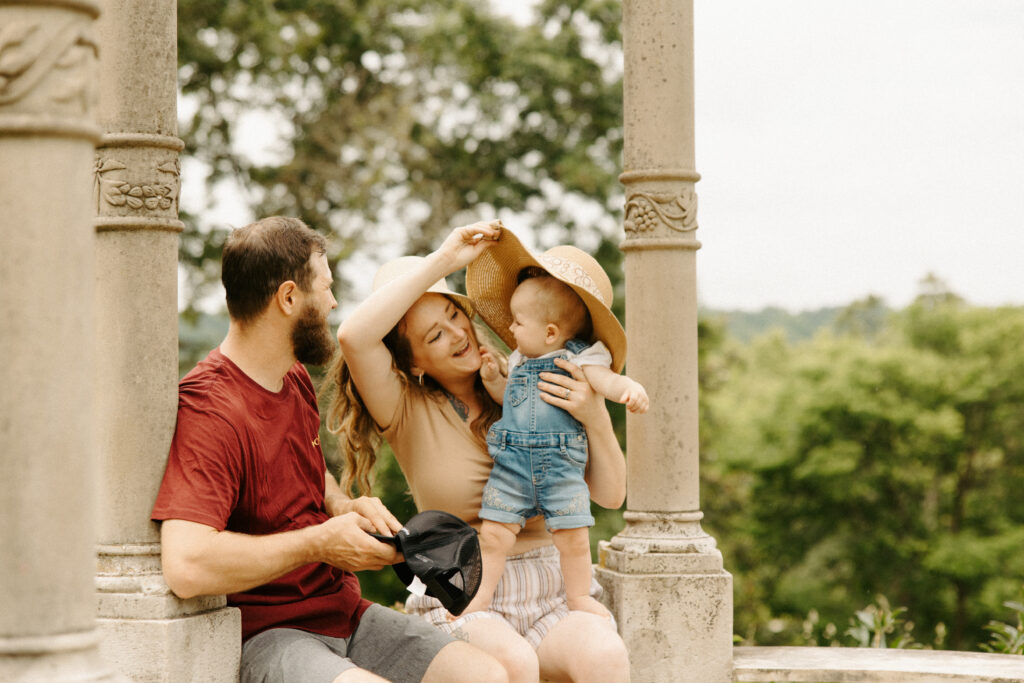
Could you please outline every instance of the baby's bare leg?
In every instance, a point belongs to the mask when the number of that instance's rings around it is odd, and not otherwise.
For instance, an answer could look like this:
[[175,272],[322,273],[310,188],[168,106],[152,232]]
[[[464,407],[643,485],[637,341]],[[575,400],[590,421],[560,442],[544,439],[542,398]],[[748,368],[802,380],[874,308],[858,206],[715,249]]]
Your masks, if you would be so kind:
[[482,563],[482,571],[481,582],[478,592],[462,614],[485,610],[489,607],[496,589],[504,570],[505,557],[514,544],[521,527],[517,524],[501,523],[483,519],[480,531],[480,540]]
[[570,610],[580,610],[607,617],[611,615],[604,606],[590,595],[591,579],[591,560],[588,527],[557,530],[553,531],[554,543],[560,554],[560,563],[566,590],[567,602]]

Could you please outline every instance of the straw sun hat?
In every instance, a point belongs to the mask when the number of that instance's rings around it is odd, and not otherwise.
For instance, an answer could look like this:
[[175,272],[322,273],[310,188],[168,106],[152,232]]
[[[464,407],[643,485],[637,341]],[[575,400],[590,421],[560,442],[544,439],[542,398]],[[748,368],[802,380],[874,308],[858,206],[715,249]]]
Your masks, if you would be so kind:
[[[374,277],[372,285],[372,291],[376,291],[381,287],[392,281],[404,276],[422,265],[425,257],[415,256],[403,256],[391,260],[380,266]],[[446,295],[456,300],[464,307],[470,318],[473,318],[475,307],[467,296],[452,291],[448,286],[444,277],[429,287],[426,291]]]
[[610,279],[595,259],[584,251],[570,245],[556,246],[539,255],[534,255],[525,248],[514,234],[506,228],[502,230],[497,243],[484,251],[467,267],[466,288],[477,313],[510,348],[515,348],[514,338],[509,328],[513,318],[509,307],[511,296],[517,285],[517,276],[522,269],[533,266],[538,267],[569,286],[580,296],[589,311],[593,325],[595,339],[603,342],[612,354],[612,370],[617,373],[622,371],[626,354],[626,337],[624,329],[611,310],[613,291]]

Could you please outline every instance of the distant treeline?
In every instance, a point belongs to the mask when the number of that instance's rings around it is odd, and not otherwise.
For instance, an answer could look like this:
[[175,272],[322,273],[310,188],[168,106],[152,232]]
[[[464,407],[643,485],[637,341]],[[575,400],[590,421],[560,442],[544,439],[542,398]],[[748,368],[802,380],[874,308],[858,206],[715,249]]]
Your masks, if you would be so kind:
[[701,309],[701,317],[721,321],[729,335],[739,341],[747,342],[771,330],[781,330],[790,342],[795,342],[810,339],[819,330],[833,325],[845,307],[827,307],[795,313],[779,307],[771,306],[755,311]]

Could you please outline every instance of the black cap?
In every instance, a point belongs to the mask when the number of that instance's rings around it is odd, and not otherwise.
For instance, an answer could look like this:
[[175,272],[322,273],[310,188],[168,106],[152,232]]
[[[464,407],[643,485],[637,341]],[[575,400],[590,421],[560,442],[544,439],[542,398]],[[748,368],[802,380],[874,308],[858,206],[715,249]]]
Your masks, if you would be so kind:
[[463,520],[449,513],[437,510],[429,510],[417,514],[393,537],[370,534],[380,540],[394,545],[404,556],[405,561],[394,566],[394,571],[407,587],[416,576],[426,587],[426,594],[438,599],[451,614],[460,615],[479,590],[482,571],[481,555],[477,532]]

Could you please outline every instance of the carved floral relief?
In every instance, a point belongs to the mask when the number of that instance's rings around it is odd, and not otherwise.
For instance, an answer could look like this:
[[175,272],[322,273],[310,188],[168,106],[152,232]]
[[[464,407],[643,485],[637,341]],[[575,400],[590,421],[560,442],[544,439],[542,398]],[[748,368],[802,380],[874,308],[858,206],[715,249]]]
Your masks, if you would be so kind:
[[95,174],[98,195],[97,200],[98,211],[104,201],[109,206],[148,211],[163,211],[175,208],[180,188],[180,163],[177,158],[156,166],[157,182],[133,182],[124,178],[128,169],[127,165],[118,160],[97,155]]
[[93,107],[96,97],[96,80],[95,71],[98,55],[98,45],[93,37],[90,23],[77,18],[71,18],[59,24],[40,20],[14,20],[0,25],[0,106],[24,102],[29,110],[46,106],[46,113],[88,113]]
[[641,192],[635,192],[629,195],[625,207],[625,231],[635,236],[643,235],[654,231],[660,224],[678,232],[691,232],[697,229],[697,196],[694,190],[687,188],[676,194],[665,194]]

